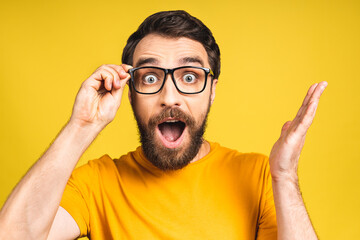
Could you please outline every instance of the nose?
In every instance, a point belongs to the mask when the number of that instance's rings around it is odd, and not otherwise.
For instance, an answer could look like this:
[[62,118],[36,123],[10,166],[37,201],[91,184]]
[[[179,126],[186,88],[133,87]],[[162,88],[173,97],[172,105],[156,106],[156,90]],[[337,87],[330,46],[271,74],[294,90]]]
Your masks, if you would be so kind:
[[159,92],[160,96],[160,103],[162,107],[172,107],[174,106],[179,107],[181,104],[181,94],[176,88],[170,74],[168,74],[165,81],[164,85],[161,91]]

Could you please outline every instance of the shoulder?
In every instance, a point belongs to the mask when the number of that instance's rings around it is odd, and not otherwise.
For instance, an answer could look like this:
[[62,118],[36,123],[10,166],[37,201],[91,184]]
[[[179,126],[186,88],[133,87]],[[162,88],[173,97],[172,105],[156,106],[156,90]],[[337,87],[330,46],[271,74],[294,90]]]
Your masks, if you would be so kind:
[[107,176],[116,175],[116,167],[114,163],[114,160],[107,154],[97,159],[91,160],[87,163],[75,169],[72,173],[70,180],[73,181],[78,182],[79,184],[83,183],[88,185],[94,183],[92,184],[97,184],[100,178],[103,178]]
[[269,160],[267,156],[263,154],[254,152],[244,153],[237,150],[224,147],[217,143],[211,143],[212,146],[214,146],[214,153],[213,155],[216,160],[215,161],[222,165],[226,165],[227,167],[231,168],[236,171],[240,171],[242,173],[249,173],[253,174],[257,172],[260,173],[264,173],[268,167]]
[[91,172],[93,173],[101,171],[105,171],[112,168],[114,165],[114,161],[110,156],[106,154],[101,157],[97,159],[91,160],[87,163],[77,168],[73,171],[73,174],[80,174],[86,172]]
[[114,177],[118,177],[121,169],[125,169],[128,171],[138,168],[138,164],[135,160],[142,157],[140,155],[141,149],[137,148],[135,151],[131,151],[117,158],[113,158],[106,154],[101,157],[100,158],[88,161],[87,163],[75,169],[72,174],[72,178],[87,179],[87,181],[98,181],[99,179],[106,180],[113,180]]
[[228,148],[220,145],[221,144],[215,143],[211,143],[211,145],[214,149],[215,155],[221,156],[223,159],[234,162],[237,162],[245,164],[260,164],[266,162],[268,162],[268,157],[265,155],[261,153],[253,152],[244,153],[237,150]]

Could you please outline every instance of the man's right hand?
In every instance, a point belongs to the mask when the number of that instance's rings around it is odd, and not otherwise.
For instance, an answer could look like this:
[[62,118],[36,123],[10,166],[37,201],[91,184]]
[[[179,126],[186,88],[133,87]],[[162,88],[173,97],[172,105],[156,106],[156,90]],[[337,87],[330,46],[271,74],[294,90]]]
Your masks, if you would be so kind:
[[[122,95],[125,85],[131,76],[127,72],[132,66],[124,65],[104,65],[98,68],[88,79],[84,81],[77,95],[69,123],[65,126],[49,148],[27,173],[14,189],[0,211],[0,239],[45,239],[49,236],[50,240],[54,235],[58,239],[73,239],[79,236],[80,231],[74,219],[63,209],[59,207],[64,190],[68,180],[80,157],[103,128],[113,120],[120,105]],[[89,127],[98,131],[88,131]]]
[[128,70],[133,67],[124,64],[120,65],[108,64],[99,67],[88,79],[84,81],[77,95],[70,120],[70,122],[82,127],[91,125],[102,129],[113,120],[120,105],[123,91],[126,84],[130,77]]

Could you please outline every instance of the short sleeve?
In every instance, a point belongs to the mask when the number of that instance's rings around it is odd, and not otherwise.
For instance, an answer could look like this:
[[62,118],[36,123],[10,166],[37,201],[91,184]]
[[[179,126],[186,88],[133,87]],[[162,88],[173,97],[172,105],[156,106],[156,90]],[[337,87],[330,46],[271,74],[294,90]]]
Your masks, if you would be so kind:
[[266,158],[264,173],[264,181],[263,196],[261,206],[261,213],[258,224],[257,240],[277,240],[277,229],[276,214],[274,201],[273,197],[272,182],[268,158]]
[[67,184],[61,200],[60,206],[64,208],[73,218],[76,222],[80,230],[80,237],[87,236],[90,230],[89,219],[89,199],[90,191],[89,187],[92,184],[90,174],[91,176],[91,167],[87,164],[74,170]]

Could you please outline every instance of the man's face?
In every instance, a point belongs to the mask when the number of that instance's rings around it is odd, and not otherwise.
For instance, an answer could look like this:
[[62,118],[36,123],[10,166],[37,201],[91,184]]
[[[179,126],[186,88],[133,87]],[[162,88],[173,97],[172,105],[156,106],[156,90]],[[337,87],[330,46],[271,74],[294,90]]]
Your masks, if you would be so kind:
[[[136,93],[133,88],[129,94],[129,98],[138,124],[143,150],[148,159],[161,170],[174,170],[179,169],[185,166],[195,158],[203,145],[203,141],[202,137],[205,129],[207,115],[215,97],[215,90],[217,79],[211,80],[209,75],[206,86],[203,92],[196,94],[182,94],[176,88],[171,78],[171,74],[168,74],[164,85],[161,91],[155,94],[148,95]],[[133,58],[133,67],[152,66],[171,69],[182,66],[194,66],[210,68],[206,51],[202,44],[188,38],[167,38],[154,34],[149,34],[140,41],[136,47]]]

